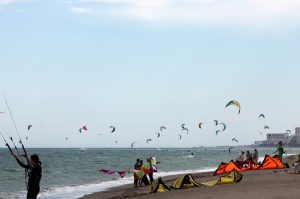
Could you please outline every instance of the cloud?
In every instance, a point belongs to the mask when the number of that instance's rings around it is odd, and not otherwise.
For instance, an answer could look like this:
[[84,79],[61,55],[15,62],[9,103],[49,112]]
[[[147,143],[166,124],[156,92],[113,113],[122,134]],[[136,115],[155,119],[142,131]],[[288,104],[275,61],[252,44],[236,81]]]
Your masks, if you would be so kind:
[[93,8],[98,5],[98,13],[112,16],[122,18],[126,17],[135,20],[150,22],[183,23],[210,24],[219,23],[226,24],[230,23],[233,24],[264,25],[282,22],[298,22],[300,18],[300,0],[217,0],[70,0],[74,4],[89,5],[93,4]]
[[0,0],[0,5],[10,4],[19,3],[23,3],[30,2],[33,0]]
[[87,8],[79,7],[72,7],[71,9],[70,7],[70,12],[74,13],[75,14],[88,14],[92,12],[92,10]]

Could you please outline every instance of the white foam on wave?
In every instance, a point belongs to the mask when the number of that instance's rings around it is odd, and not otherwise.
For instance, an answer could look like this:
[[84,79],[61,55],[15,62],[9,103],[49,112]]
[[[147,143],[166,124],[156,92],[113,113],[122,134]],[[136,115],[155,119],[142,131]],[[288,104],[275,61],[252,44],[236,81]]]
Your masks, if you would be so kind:
[[[121,179],[104,182],[87,184],[75,186],[71,186],[51,187],[48,189],[40,193],[39,198],[48,199],[64,199],[79,198],[85,195],[97,192],[105,191],[109,189],[114,187],[118,187],[124,185],[133,184],[133,177],[126,177],[122,179]],[[215,170],[217,168],[204,168],[206,169],[192,170],[185,170],[168,172],[164,172],[154,173],[154,178],[161,177],[175,175],[190,173],[198,173],[211,172]]]

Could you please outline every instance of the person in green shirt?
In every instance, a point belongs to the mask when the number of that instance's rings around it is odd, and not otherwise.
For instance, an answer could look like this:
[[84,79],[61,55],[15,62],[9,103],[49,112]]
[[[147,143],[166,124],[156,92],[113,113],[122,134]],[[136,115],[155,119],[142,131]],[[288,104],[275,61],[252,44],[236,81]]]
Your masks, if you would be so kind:
[[278,144],[277,150],[273,153],[275,154],[278,153],[278,157],[281,161],[282,162],[283,153],[284,154],[286,154],[286,151],[284,151],[282,142],[280,141]]

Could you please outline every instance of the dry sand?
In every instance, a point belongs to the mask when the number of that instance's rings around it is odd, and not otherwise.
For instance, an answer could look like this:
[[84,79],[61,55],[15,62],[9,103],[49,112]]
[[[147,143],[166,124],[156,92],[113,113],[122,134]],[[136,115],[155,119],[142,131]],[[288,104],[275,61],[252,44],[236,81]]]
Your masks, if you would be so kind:
[[[132,198],[139,199],[143,198],[148,199],[163,199],[167,198],[180,199],[196,198],[215,199],[220,199],[224,198],[229,199],[281,199],[285,198],[290,199],[300,199],[300,174],[290,174],[278,169],[278,173],[271,170],[266,170],[264,171],[251,171],[243,172],[243,178],[241,182],[232,184],[222,185],[218,185],[211,187],[202,186],[195,188],[180,190],[172,190],[168,192],[150,194],[149,191],[150,186],[146,187],[133,188],[133,185],[128,185],[111,189],[107,191],[84,196],[83,199],[111,199]],[[212,173],[197,173],[199,174],[192,174],[197,182],[203,182],[218,178],[218,176],[213,176]],[[171,182],[179,176],[169,176],[162,178],[166,185],[171,185]]]

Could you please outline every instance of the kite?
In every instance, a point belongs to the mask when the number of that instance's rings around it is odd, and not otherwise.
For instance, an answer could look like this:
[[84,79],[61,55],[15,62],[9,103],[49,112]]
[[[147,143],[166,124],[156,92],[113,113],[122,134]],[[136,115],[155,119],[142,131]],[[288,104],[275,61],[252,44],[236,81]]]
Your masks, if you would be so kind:
[[82,133],[82,128],[81,129],[80,127],[79,132]]
[[127,173],[129,171],[115,171],[102,169],[102,170],[97,171],[100,173],[107,174],[119,174],[121,178],[125,178],[124,177]]
[[290,134],[291,132],[291,130],[285,130],[287,131],[285,132]]
[[262,135],[264,133],[260,132],[258,132]]
[[269,129],[269,126],[266,125],[264,128],[265,129]]
[[83,126],[82,129],[86,131],[88,130],[87,127],[88,126]]
[[160,131],[166,130],[166,127],[165,126],[161,126],[160,129]]
[[265,118],[265,115],[264,114],[260,114],[258,118],[260,119],[261,117],[264,118]]
[[111,133],[114,133],[116,130],[117,129],[113,126],[108,127],[113,129],[112,130]]
[[231,149],[235,148],[233,147],[229,147],[228,152],[229,150],[230,155],[231,153]]
[[28,140],[28,137],[26,135],[26,140]]
[[131,148],[134,149],[134,144],[138,143],[137,142],[133,142],[132,144],[131,142]]
[[147,139],[146,141],[147,145],[149,141],[150,142],[153,140],[151,139]]
[[118,142],[118,140],[115,140],[116,145]]
[[179,139],[180,141],[182,138],[183,137],[179,134],[178,133]]
[[203,124],[204,123],[199,123],[199,128],[201,129]]
[[217,130],[216,133],[217,136],[220,131],[221,133],[221,130]]
[[218,124],[218,120],[214,120],[215,125],[217,126]]
[[219,125],[223,125],[223,127],[222,131],[225,131],[226,129],[226,125],[223,123],[219,123]]
[[158,139],[160,137],[160,133],[158,132],[156,132],[157,136]]
[[225,107],[226,108],[229,106],[234,105],[239,108],[239,110],[238,114],[240,114],[241,108],[240,102],[236,100],[231,100],[233,101],[228,102]]
[[67,142],[68,138],[68,137],[65,138]]
[[187,135],[188,134],[188,130],[185,126],[185,124],[182,124],[181,127],[182,127],[182,131],[186,131]]
[[28,130],[30,130],[32,126],[33,125],[29,125],[28,128]]
[[232,138],[232,141],[234,141],[238,143],[240,141],[236,140],[238,139]]

